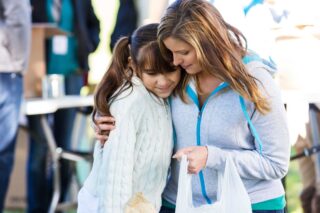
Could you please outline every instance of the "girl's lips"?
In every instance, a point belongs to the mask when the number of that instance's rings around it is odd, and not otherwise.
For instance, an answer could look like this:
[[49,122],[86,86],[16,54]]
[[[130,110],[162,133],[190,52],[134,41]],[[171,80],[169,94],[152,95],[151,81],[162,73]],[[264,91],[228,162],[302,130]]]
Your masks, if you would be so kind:
[[169,85],[168,87],[158,88],[158,90],[162,93],[166,93],[171,91],[171,87]]
[[166,88],[159,88],[160,91],[164,91],[165,92],[171,89],[170,88],[170,87]]

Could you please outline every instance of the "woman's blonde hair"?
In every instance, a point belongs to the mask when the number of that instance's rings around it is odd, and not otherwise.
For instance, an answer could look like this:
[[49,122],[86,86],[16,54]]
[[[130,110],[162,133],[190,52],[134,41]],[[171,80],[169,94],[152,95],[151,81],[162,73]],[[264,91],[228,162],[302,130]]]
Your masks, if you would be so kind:
[[[181,40],[191,45],[195,49],[198,62],[203,71],[207,72],[225,82],[229,83],[230,87],[246,99],[254,103],[258,111],[265,113],[269,111],[269,105],[266,99],[262,95],[257,84],[257,79],[250,75],[243,64],[242,59],[247,53],[246,39],[239,30],[225,22],[218,10],[208,2],[203,0],[177,0],[168,7],[160,22],[158,29],[158,39],[161,51],[166,59],[172,61],[173,57],[172,53],[167,49],[163,42],[166,38],[171,37]],[[181,90],[177,93],[186,101],[185,89],[191,76],[187,75],[181,79]]]

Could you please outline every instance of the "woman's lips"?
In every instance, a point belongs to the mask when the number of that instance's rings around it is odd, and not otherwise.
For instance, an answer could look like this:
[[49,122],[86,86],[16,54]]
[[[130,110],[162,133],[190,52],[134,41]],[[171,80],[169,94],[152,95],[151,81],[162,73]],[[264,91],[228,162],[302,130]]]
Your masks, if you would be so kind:
[[192,65],[185,65],[187,66],[182,66],[184,70],[185,69],[186,70],[187,69]]

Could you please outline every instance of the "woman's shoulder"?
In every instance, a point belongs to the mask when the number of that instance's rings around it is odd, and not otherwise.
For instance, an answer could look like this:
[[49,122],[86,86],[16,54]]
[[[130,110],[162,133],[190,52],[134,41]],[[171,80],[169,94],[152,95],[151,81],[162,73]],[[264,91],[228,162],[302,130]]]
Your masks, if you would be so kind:
[[257,83],[261,91],[268,96],[274,97],[275,96],[280,96],[281,93],[279,85],[276,82],[272,74],[272,70],[274,70],[262,62],[252,62],[248,64],[246,64],[246,67],[250,75],[252,75],[257,81]]
[[275,69],[271,67],[260,61],[253,61],[247,64],[246,63],[246,67],[250,75],[251,75],[261,82],[274,82],[274,79],[273,74],[275,73]]

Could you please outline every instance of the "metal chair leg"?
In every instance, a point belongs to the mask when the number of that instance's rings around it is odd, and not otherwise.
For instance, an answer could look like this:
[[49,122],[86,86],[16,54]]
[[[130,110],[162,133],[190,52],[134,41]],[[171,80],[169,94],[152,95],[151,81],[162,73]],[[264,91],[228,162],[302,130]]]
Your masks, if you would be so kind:
[[59,162],[60,156],[58,152],[56,152],[57,147],[52,133],[46,117],[45,115],[41,115],[41,123],[44,130],[45,135],[48,141],[47,141],[50,153],[51,153],[53,164],[54,180],[53,191],[53,195],[48,212],[50,213],[54,213],[58,204],[60,195],[60,182],[61,184],[60,175],[60,166]]

